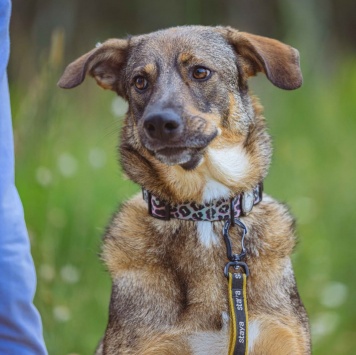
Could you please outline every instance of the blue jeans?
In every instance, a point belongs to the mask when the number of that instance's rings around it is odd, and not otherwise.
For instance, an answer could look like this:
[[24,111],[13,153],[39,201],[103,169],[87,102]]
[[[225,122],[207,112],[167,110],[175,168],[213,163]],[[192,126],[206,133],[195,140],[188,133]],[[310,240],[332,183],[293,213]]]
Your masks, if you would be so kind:
[[0,0],[0,354],[13,355],[40,355],[47,354],[42,334],[42,326],[39,314],[33,304],[33,299],[36,286],[36,275],[30,251],[30,245],[24,219],[22,205],[14,183],[14,152],[9,94],[6,69],[9,53],[9,38],[8,29],[11,7],[10,0]]

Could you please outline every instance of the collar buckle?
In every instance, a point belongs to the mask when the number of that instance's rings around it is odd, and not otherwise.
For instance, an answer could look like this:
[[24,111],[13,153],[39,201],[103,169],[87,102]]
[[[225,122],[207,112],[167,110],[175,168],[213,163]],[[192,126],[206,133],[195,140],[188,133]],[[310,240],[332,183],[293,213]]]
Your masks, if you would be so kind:
[[254,189],[247,191],[246,191],[241,194],[241,209],[243,216],[247,216],[251,211],[255,205],[262,201],[263,193],[263,182],[260,182]]
[[155,205],[153,200],[152,199],[152,194],[148,191],[144,189],[142,189],[143,193],[143,198],[148,204],[148,214],[157,219],[166,220],[166,221],[170,220],[171,216],[170,215],[170,206],[168,203],[164,203],[164,206],[161,205],[159,208],[155,209]]
[[242,193],[241,200],[241,209],[243,213],[244,216],[247,216],[251,211],[254,205],[255,195],[254,197],[254,192],[253,190],[249,190]]

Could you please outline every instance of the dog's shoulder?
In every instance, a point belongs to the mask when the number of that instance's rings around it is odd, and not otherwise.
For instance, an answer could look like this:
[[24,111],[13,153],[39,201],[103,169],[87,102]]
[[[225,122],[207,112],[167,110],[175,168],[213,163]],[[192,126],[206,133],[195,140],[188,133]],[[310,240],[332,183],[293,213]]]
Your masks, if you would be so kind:
[[165,252],[165,245],[162,241],[162,236],[173,235],[176,228],[179,229],[180,220],[172,220],[168,223],[164,221],[153,218],[149,215],[147,204],[142,198],[141,194],[138,194],[124,203],[121,207],[114,215],[110,223],[104,236],[101,256],[109,270],[111,274],[116,274],[120,270],[125,270],[138,267],[142,264],[159,264]]
[[258,223],[259,221],[266,225],[269,229],[274,231],[281,230],[283,234],[289,231],[294,232],[295,220],[289,209],[288,205],[279,201],[264,193],[263,198],[260,204],[256,206],[252,218],[254,217],[254,223]]
[[274,199],[268,195],[264,193],[262,202],[254,208],[253,213],[246,217],[246,223],[249,229],[249,236],[248,240],[251,245],[250,252],[254,255],[258,255],[261,250],[265,253],[273,254],[273,258],[283,258],[291,254],[296,244],[295,220],[289,210],[288,206]]

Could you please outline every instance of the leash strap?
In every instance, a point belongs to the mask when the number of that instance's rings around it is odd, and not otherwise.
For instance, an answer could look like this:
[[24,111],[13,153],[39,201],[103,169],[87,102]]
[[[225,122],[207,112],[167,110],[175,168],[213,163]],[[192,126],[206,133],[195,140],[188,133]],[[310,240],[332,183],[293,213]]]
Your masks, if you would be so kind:
[[229,297],[230,319],[230,341],[228,355],[248,355],[248,312],[247,308],[246,285],[246,273],[235,272],[231,273],[229,272],[228,276],[229,286]]

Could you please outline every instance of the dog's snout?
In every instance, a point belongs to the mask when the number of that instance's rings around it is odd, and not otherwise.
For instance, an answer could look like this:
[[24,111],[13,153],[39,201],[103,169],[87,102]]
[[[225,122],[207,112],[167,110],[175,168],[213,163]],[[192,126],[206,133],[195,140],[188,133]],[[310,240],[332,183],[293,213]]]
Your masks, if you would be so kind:
[[149,138],[156,139],[162,141],[166,141],[176,137],[182,132],[182,120],[179,115],[172,111],[153,113],[147,116],[144,120],[144,129],[146,134]]

